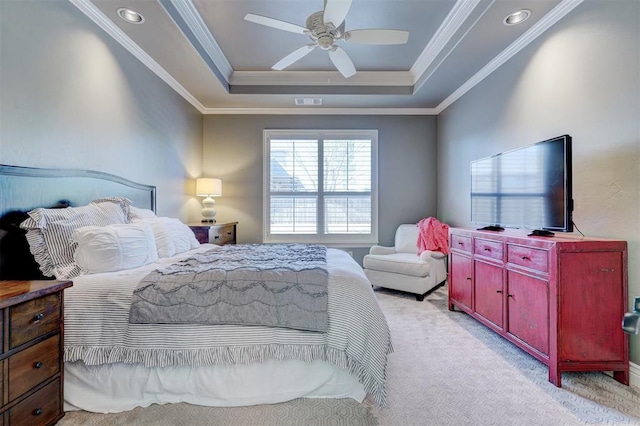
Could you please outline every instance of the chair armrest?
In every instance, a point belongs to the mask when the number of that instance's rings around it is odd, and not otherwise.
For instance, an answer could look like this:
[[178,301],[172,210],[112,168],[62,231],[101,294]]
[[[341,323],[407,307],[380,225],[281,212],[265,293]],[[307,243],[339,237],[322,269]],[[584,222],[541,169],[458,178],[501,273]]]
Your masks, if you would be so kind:
[[396,253],[395,247],[388,247],[376,245],[375,245],[370,248],[370,250],[369,254],[379,255],[383,255],[392,254]]
[[424,250],[420,255],[420,259],[423,261],[427,261],[430,258],[438,259],[442,259],[446,257],[444,253],[437,251]]

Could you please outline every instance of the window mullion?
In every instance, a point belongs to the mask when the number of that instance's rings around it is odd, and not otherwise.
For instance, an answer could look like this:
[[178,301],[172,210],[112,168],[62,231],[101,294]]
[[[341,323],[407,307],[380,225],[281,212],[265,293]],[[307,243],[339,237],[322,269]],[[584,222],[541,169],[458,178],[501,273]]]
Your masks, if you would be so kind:
[[318,136],[318,185],[317,222],[317,234],[323,237],[325,233],[324,196],[324,139],[325,135],[321,133]]

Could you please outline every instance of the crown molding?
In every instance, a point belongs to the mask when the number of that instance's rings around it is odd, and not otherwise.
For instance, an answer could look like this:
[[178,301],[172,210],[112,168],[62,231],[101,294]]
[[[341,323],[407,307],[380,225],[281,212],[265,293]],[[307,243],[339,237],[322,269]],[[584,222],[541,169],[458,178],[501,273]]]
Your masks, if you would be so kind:
[[68,0],[109,35],[126,49],[186,100],[200,112],[204,113],[205,107],[186,89],[132,40],[89,0]]
[[229,82],[234,70],[218,44],[195,6],[191,0],[169,0],[185,22],[209,57],[213,62],[227,82]]
[[267,85],[322,86],[413,86],[413,79],[410,73],[406,71],[360,71],[348,79],[343,77],[339,72],[335,71],[234,71],[230,80],[230,85],[241,85],[262,86]]
[[438,105],[435,109],[437,114],[443,111],[461,97],[492,73],[503,64],[533,41],[584,1],[585,0],[564,0],[554,8],[492,60]]
[[[431,65],[467,19],[482,0],[458,0],[418,58],[410,70],[413,77],[413,84],[417,83],[418,81]],[[414,90],[418,91],[419,87]]]
[[205,108],[203,114],[208,115],[437,115],[436,109],[430,108],[329,108],[302,107],[298,108]]

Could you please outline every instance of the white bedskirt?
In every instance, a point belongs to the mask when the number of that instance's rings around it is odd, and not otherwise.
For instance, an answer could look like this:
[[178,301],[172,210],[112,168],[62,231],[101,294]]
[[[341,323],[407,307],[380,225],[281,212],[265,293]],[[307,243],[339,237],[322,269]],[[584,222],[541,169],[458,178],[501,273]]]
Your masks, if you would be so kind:
[[152,404],[160,404],[184,402],[197,405],[227,407],[279,403],[302,397],[313,398],[352,398],[361,403],[366,394],[362,384],[345,370],[319,360],[308,362],[297,360],[267,360],[262,363],[190,367],[182,366],[147,368],[140,364],[129,364],[119,363],[89,366],[80,361],[65,363],[64,380],[64,411],[81,410],[103,413],[127,411],[137,407],[146,407]]

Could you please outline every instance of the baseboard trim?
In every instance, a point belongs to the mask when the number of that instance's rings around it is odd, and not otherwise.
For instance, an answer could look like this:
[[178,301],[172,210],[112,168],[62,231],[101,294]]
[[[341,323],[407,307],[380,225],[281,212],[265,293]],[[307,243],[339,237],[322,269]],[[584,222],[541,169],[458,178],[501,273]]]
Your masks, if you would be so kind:
[[630,375],[630,385],[640,389],[640,365],[631,362],[629,363]]

